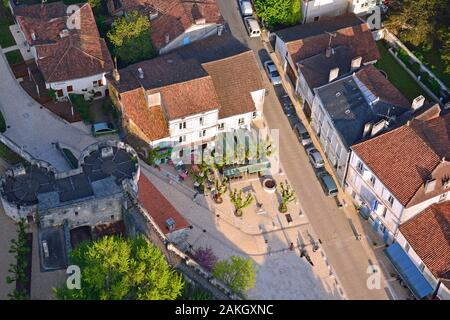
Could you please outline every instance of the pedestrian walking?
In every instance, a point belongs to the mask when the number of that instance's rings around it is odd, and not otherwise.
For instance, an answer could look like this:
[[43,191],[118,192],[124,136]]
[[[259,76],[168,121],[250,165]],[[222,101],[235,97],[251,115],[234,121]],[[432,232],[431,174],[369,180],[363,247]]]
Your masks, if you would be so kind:
[[292,241],[290,244],[290,250],[293,251],[294,247],[294,245]]

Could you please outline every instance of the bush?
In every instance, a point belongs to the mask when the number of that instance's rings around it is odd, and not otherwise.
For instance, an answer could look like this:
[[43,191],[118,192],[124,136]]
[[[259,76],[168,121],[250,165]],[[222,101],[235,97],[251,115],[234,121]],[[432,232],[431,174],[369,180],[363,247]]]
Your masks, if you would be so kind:
[[409,68],[411,68],[411,62],[408,54],[404,49],[400,48],[399,48],[397,57]]
[[428,72],[424,71],[420,73],[421,79],[422,82],[426,85],[430,84],[429,83],[429,76]]
[[89,105],[86,101],[83,95],[73,94],[69,94],[69,97],[72,103],[75,108],[80,114],[82,118],[85,123],[89,123],[91,122],[91,118]]
[[438,82],[433,78],[431,78],[431,80],[429,82],[429,87],[432,92],[439,97],[441,93],[441,88]]
[[415,62],[411,65],[411,68],[410,68],[413,73],[417,76],[421,74],[421,68],[419,63]]

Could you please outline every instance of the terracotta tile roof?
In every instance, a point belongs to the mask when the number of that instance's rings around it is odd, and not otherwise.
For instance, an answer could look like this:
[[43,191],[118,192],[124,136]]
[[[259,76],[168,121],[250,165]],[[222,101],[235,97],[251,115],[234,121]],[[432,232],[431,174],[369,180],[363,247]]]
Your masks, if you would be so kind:
[[406,108],[410,108],[411,104],[395,86],[383,76],[383,75],[376,67],[372,65],[368,65],[360,69],[356,74],[356,75],[372,93],[382,101],[391,105]]
[[203,64],[204,69],[211,75],[220,102],[219,117],[221,119],[232,116],[255,111],[256,109],[250,93],[251,92],[263,89],[263,84],[261,75],[254,55],[252,51],[249,51],[224,59]]
[[450,279],[450,200],[439,204],[434,204],[401,225],[399,229],[412,248],[435,277]]
[[448,155],[450,148],[449,130],[450,122],[450,116],[446,116],[425,121],[413,120],[410,125],[405,125],[383,134],[353,146],[352,149],[398,200],[402,205],[407,206],[419,189],[430,176],[431,174],[441,162],[443,149]]
[[160,92],[163,105],[169,120],[173,120],[196,114],[218,109],[220,105],[213,82],[210,76],[206,76],[188,81],[167,86],[157,89],[150,90],[149,93],[153,93]]
[[[378,60],[380,56],[379,52],[370,30],[366,23],[361,22],[360,24],[343,28],[338,30],[328,30],[336,33],[336,37],[332,37],[331,43],[331,47],[344,46],[342,45],[348,46],[351,50],[351,54],[353,57],[362,56],[362,63]],[[328,46],[330,38],[330,35],[324,32],[320,34],[301,39],[287,43],[287,49],[295,63],[307,58],[325,51]]]
[[152,30],[151,35],[152,43],[158,50],[166,45],[166,35],[169,35],[169,41],[172,41],[194,24],[196,20],[205,19],[205,23],[222,24],[223,20],[215,0],[126,0],[122,0],[122,6],[123,10],[128,11],[136,10],[146,15],[151,13],[158,12],[158,16],[150,22]]
[[[62,10],[44,10],[45,6],[51,6],[52,4],[40,5],[28,6],[26,11],[18,11],[22,14],[28,14],[29,10],[32,14],[17,17],[18,21],[24,31],[27,41],[35,47],[38,57],[37,64],[44,77],[46,82],[54,82],[63,81],[90,76],[113,70],[113,63],[105,42],[99,35],[93,14],[89,4],[84,4],[75,14],[79,14],[81,22],[81,29],[70,29],[65,36],[61,37],[60,34],[64,29],[67,29],[66,24],[68,17],[64,10],[63,16],[53,17]],[[32,39],[31,35],[34,31],[37,40]],[[43,12],[43,17],[38,16],[37,12]],[[30,10],[35,7],[37,11]]]
[[[134,94],[121,101],[126,113],[131,112],[137,123],[153,123],[140,111],[147,110],[143,106],[145,102],[144,91],[135,90],[139,88],[147,90],[149,94],[159,92],[161,95],[162,107],[169,120],[183,117],[219,108],[220,118],[254,111],[255,107],[249,92],[264,89],[262,79],[253,52],[244,46],[237,40],[231,36],[225,34],[219,37],[214,36],[198,41],[168,54],[132,65],[120,70],[120,82],[115,81],[110,74],[108,79],[123,97],[128,91],[133,91],[143,97],[138,97]],[[137,68],[141,68],[144,73],[144,78],[140,79]],[[134,103],[133,99],[139,100]]]
[[[189,227],[189,223],[184,218],[173,206],[144,175],[141,173],[138,183],[138,200],[159,227],[164,234],[168,234],[174,231],[183,229]],[[167,228],[166,221],[171,217],[175,222],[175,228],[171,231]]]
[[142,88],[138,88],[121,94],[121,103],[124,109],[124,114],[137,125],[144,134],[152,141],[154,141],[169,137],[169,132],[167,123],[161,106],[156,106],[148,107],[144,94],[144,90]]
[[49,20],[60,17],[65,16],[67,12],[67,8],[65,4],[61,1],[55,2],[43,4],[27,5],[14,7],[13,9],[14,15],[19,16],[24,16],[32,18],[45,20]]

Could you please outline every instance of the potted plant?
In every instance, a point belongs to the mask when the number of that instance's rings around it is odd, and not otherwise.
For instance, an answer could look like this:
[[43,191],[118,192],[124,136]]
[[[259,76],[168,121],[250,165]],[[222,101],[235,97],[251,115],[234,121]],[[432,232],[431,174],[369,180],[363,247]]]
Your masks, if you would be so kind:
[[235,216],[240,217],[244,214],[242,210],[251,204],[254,199],[252,195],[248,193],[244,200],[243,195],[243,191],[241,190],[234,189],[230,194],[231,201],[233,204],[235,208],[235,213],[234,211]]
[[222,195],[226,192],[228,188],[227,185],[228,179],[225,178],[223,182],[221,184],[218,178],[215,183],[215,192],[213,198],[216,204],[221,204],[223,201]]
[[280,185],[281,198],[281,202],[278,209],[281,213],[286,213],[287,211],[287,204],[295,200],[295,194],[294,192],[288,184],[285,184],[281,182]]

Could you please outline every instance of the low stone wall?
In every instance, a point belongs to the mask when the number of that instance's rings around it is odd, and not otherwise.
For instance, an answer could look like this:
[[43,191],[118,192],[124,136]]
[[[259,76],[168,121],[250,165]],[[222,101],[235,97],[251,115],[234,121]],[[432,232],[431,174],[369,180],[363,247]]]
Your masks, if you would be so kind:
[[30,162],[35,159],[28,153],[19,146],[3,134],[0,134],[0,141],[13,151],[23,158],[29,162]]
[[[448,92],[448,89],[444,83],[426,66],[405,46],[399,39],[386,28],[383,29],[379,30],[373,34],[375,39],[383,39],[386,41],[392,46],[396,48],[400,48],[404,50],[408,55],[412,62],[414,62],[420,65],[420,71],[427,72],[430,78],[434,78],[441,88],[441,90]],[[440,102],[439,98],[429,89],[422,82],[418,80],[416,75],[397,58],[397,56],[394,57],[398,59],[396,60],[401,62],[401,64],[413,77],[420,86],[438,102]]]
[[[147,238],[147,240],[153,243],[157,240],[161,243],[168,259],[169,263],[175,267],[192,280],[200,281],[203,283],[199,283],[204,287],[207,286],[210,293],[218,299],[222,299],[226,298],[234,300],[240,300],[240,297],[232,293],[229,288],[218,280],[214,278],[214,276],[203,268],[195,261],[190,257],[177,248],[175,244],[171,243],[166,235],[162,231],[144,208],[137,204],[136,210],[147,223],[149,228],[144,229],[140,228],[140,232]],[[157,239],[153,236],[157,234]]]

